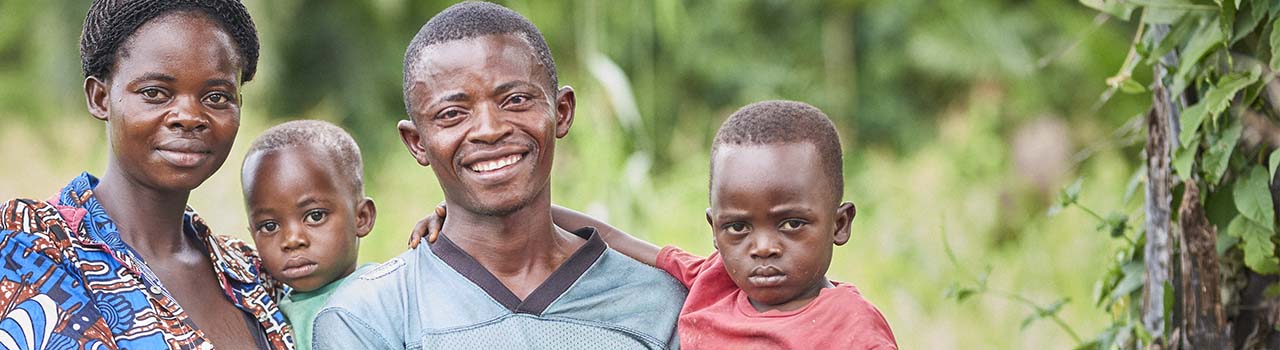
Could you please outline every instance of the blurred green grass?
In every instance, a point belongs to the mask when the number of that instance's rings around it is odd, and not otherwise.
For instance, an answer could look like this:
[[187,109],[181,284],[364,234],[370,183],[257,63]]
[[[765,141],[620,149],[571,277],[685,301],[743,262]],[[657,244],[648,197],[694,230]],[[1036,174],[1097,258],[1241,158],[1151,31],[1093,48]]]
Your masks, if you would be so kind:
[[[964,278],[944,255],[944,233],[967,271],[991,270],[989,285],[1045,303],[1070,298],[1060,315],[1087,339],[1111,319],[1091,304],[1094,282],[1103,273],[1113,242],[1075,208],[1052,217],[1045,215],[1058,187],[1079,176],[1086,180],[1081,202],[1097,211],[1131,212],[1137,203],[1096,202],[1127,190],[1138,149],[1112,134],[1146,102],[1123,94],[1094,110],[1106,78],[1123,58],[1132,29],[1127,23],[1096,23],[1093,12],[1074,3],[1048,0],[939,2],[912,0],[795,2],[775,1],[710,2],[569,0],[554,2],[510,1],[506,4],[530,17],[546,35],[558,62],[562,83],[574,86],[579,98],[577,118],[568,137],[559,141],[553,178],[553,202],[592,214],[657,244],[673,244],[703,255],[713,251],[706,219],[709,144],[716,126],[737,107],[760,99],[785,98],[811,102],[830,114],[842,133],[845,154],[846,198],[859,206],[850,243],[836,249],[829,277],[856,285],[885,313],[903,349],[1065,349],[1074,347],[1071,338],[1046,320],[1021,328],[1030,309],[1003,299],[982,297],[958,303],[943,293]],[[443,198],[431,170],[417,165],[402,147],[394,123],[401,118],[399,64],[404,46],[420,24],[449,3],[440,1],[382,0],[371,2],[278,0],[248,2],[264,41],[259,78],[245,86],[241,130],[228,163],[192,195],[191,203],[219,233],[248,238],[238,175],[245,148],[264,129],[285,119],[312,118],[334,121],[352,130],[365,156],[367,192],[379,205],[375,231],[361,242],[361,261],[383,261],[404,251],[409,228]],[[10,165],[0,176],[0,197],[47,197],[84,169],[101,174],[107,153],[103,126],[85,113],[75,44],[87,1],[0,1],[0,164]],[[1045,119],[1066,125],[1025,145],[1018,140],[1025,127]],[[1037,153],[1040,145],[1055,142],[1066,151]],[[1031,150],[1029,165],[1016,152]],[[1048,169],[1049,177],[1037,178],[1035,169]]]

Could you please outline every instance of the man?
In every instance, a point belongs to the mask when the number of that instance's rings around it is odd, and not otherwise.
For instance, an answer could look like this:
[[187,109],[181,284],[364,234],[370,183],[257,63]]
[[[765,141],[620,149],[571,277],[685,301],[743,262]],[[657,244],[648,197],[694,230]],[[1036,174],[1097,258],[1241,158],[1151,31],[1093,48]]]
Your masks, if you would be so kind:
[[318,314],[314,330],[315,349],[481,348],[486,349],[659,349],[676,347],[675,322],[685,296],[684,287],[661,271],[632,260],[608,248],[592,227],[569,232],[551,223],[550,176],[556,138],[565,137],[573,121],[575,98],[571,87],[558,87],[553,59],[539,31],[525,17],[493,3],[467,2],[450,7],[430,20],[411,41],[404,63],[404,94],[410,120],[398,123],[402,140],[418,163],[432,168],[444,191],[449,212],[441,238],[428,249],[411,250],[345,284]]

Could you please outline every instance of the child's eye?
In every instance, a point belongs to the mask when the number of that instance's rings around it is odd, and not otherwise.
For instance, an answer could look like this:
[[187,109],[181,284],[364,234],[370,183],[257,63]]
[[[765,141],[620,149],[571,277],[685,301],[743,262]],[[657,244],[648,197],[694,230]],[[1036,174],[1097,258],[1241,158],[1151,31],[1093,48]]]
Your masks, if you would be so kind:
[[318,210],[314,210],[307,213],[304,219],[309,223],[318,223],[323,221],[327,217],[327,213],[323,211]]
[[798,219],[787,219],[782,222],[779,229],[786,231],[790,231],[799,229],[807,224],[803,221]]
[[279,229],[279,225],[273,221],[268,221],[259,224],[256,229],[257,232],[265,234],[271,234],[275,232]]
[[745,223],[739,222],[736,222],[725,225],[724,228],[728,233],[733,234],[744,234],[748,232],[749,227]]

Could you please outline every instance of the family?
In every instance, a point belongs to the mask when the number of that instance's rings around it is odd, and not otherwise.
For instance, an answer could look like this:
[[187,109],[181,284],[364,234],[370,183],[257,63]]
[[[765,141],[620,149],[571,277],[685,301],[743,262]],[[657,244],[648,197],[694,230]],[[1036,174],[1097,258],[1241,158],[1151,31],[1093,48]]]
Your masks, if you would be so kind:
[[399,136],[415,162],[431,169],[443,190],[445,200],[415,231],[414,247],[385,263],[357,266],[359,241],[373,229],[377,212],[374,200],[365,195],[360,148],[344,129],[324,121],[304,120],[282,123],[257,136],[242,164],[241,177],[252,244],[214,233],[187,204],[190,194],[226,162],[240,124],[241,87],[254,78],[260,45],[253,20],[240,0],[94,0],[85,19],[80,46],[87,110],[107,128],[108,162],[100,177],[84,172],[47,199],[15,199],[0,204],[0,347],[16,349],[897,349],[886,318],[851,285],[826,278],[834,247],[848,242],[856,208],[843,200],[842,150],[834,124],[817,107],[794,101],[762,101],[739,108],[716,132],[711,151],[710,199],[706,217],[717,251],[704,258],[671,246],[661,248],[583,214],[551,204],[550,178],[557,140],[568,135],[575,119],[575,91],[558,82],[554,59],[540,31],[521,14],[488,2],[461,2],[432,17],[408,44],[403,65],[403,90],[408,119],[398,122]]

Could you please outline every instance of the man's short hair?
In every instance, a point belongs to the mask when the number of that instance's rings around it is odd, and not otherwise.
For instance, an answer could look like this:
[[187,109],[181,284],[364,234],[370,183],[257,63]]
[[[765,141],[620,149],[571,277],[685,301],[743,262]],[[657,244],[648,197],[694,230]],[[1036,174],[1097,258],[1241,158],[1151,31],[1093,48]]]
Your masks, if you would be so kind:
[[80,47],[83,75],[87,77],[108,78],[121,47],[142,25],[151,20],[174,11],[194,11],[207,15],[221,25],[237,47],[241,68],[241,83],[248,82],[254,77],[259,54],[259,41],[254,23],[243,4],[238,0],[93,0],[82,28]]
[[296,120],[280,124],[267,130],[255,140],[245,157],[246,161],[253,155],[257,153],[299,146],[312,146],[326,153],[331,160],[337,165],[339,175],[350,184],[357,195],[363,197],[362,159],[359,147],[351,136],[344,129],[326,121],[316,120]]
[[[719,149],[726,145],[742,146],[778,144],[804,142],[814,145],[818,151],[823,173],[828,179],[837,202],[843,195],[842,151],[838,134],[834,125],[828,116],[814,106],[801,102],[778,100],[772,100],[749,104],[733,113],[720,127],[713,141],[711,157],[713,162]],[[714,178],[714,167],[712,167],[712,177]]]
[[404,57],[403,86],[404,102],[407,110],[411,112],[409,91],[422,59],[422,54],[427,47],[442,43],[488,35],[503,34],[518,34],[528,41],[545,73],[551,91],[555,91],[558,81],[554,60],[544,38],[535,25],[522,15],[503,6],[487,2],[469,1],[453,5],[431,18],[419,31],[411,41]]

